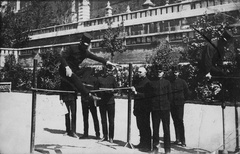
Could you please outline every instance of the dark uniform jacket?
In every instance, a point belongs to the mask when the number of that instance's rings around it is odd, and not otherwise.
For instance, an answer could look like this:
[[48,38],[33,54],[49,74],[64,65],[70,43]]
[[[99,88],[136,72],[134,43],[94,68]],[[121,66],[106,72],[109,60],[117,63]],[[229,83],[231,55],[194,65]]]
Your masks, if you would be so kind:
[[[102,76],[98,78],[99,82],[99,88],[117,88],[117,82],[115,78],[113,77],[115,76],[109,75],[105,76]],[[101,100],[99,101],[99,105],[110,104],[111,104],[115,103],[114,96],[114,92],[110,91],[104,91],[106,92],[101,92],[100,94]]]
[[152,106],[152,110],[170,110],[170,103],[172,99],[172,96],[171,83],[167,80],[163,78],[160,79],[151,81],[151,88]]
[[68,66],[71,68],[74,73],[79,70],[79,66],[82,62],[84,59],[88,58],[94,60],[95,60],[104,64],[106,64],[107,61],[104,58],[100,57],[97,56],[93,54],[87,50],[85,51],[81,49],[79,45],[72,45],[68,47],[65,52],[62,53],[60,69],[59,71],[61,76],[65,76],[66,75],[66,71],[65,67]]
[[176,79],[172,81],[171,81],[172,97],[172,104],[177,105],[183,105],[188,96],[188,86],[185,80],[181,79],[182,78],[178,78]]
[[[87,85],[84,86],[89,90],[94,90],[98,89],[99,85],[98,79],[92,75],[92,69],[90,68],[86,68],[82,77],[81,78],[82,82]],[[90,97],[82,96],[81,97],[81,101],[84,103],[81,105],[92,106],[94,105],[94,101],[91,99],[88,98]]]
[[[64,102],[68,101],[72,101],[77,99],[77,93],[60,93],[60,100],[63,100]],[[74,91],[75,89],[67,82],[63,80],[61,80],[60,87],[61,90],[66,91]]]
[[150,80],[146,77],[144,78],[133,80],[133,85],[135,88],[137,92],[136,96],[135,94],[134,97],[134,111],[150,111],[151,109],[151,100],[149,92],[150,94]]

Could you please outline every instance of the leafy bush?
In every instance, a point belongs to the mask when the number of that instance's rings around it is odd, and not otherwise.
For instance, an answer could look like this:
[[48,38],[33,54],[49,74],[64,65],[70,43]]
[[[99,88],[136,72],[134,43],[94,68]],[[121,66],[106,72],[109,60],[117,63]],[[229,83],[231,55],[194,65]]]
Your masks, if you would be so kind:
[[[37,78],[37,82],[38,88],[49,89],[58,89],[60,84],[60,76],[58,72],[59,60],[60,52],[57,50],[47,50],[49,51],[44,51],[40,53],[41,59],[42,57],[42,62],[38,63]],[[5,57],[5,64],[3,68],[0,72],[0,81],[8,82],[12,82],[12,90],[29,90],[32,86],[33,75],[33,71],[30,69],[26,69],[21,65],[16,62],[15,56],[12,54]]]
[[25,90],[30,88],[31,87],[32,75],[32,70],[28,69],[24,69],[21,65],[17,64],[16,61],[15,56],[12,54],[5,57],[5,64],[3,68],[0,73],[1,78],[0,79],[2,81],[8,82],[12,82],[12,90]]
[[59,89],[60,85],[60,76],[58,71],[60,63],[59,61],[60,57],[60,51],[59,51],[56,49],[52,50],[47,50],[40,53],[41,59],[42,57],[42,62],[39,70],[38,71],[38,79],[37,77],[38,84],[37,82],[38,88],[49,89]]

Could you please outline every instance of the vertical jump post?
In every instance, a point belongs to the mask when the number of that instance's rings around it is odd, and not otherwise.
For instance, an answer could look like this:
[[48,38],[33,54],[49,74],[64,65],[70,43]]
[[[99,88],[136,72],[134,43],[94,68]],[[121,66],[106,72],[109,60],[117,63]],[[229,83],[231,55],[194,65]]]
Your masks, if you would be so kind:
[[[31,133],[30,148],[30,153],[32,154],[34,151],[34,147],[35,135],[35,131],[36,115],[36,91],[34,90],[32,90],[32,109],[31,124]],[[37,67],[37,59],[34,59],[33,68],[33,74],[32,87],[35,88],[37,87],[37,77],[36,73]]]
[[[128,92],[128,117],[127,132],[127,142],[125,146],[125,147],[127,146],[131,148],[133,148],[133,145],[131,143],[131,112],[132,114],[131,107],[132,109],[131,100],[131,89],[129,89]],[[129,81],[129,87],[133,86],[132,85],[132,69],[133,71],[132,67],[132,63],[129,63],[129,77],[128,75]]]
[[236,145],[235,152],[239,152],[240,151],[239,144],[239,132],[238,128],[239,130],[238,117],[238,111],[237,107],[238,109],[237,102],[237,98],[235,98],[234,107],[235,105],[235,121],[236,135]]

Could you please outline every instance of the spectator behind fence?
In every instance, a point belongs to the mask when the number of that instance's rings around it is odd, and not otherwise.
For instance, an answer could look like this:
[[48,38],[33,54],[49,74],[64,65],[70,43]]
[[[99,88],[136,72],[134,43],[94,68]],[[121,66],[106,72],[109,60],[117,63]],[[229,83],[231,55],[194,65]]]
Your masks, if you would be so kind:
[[[101,99],[98,104],[99,104],[101,119],[102,124],[103,138],[102,137],[101,141],[107,141],[109,137],[109,142],[112,143],[113,143],[114,133],[114,128],[115,110],[115,100],[114,91],[104,91],[99,94]],[[103,75],[99,77],[99,81],[100,85],[99,84],[100,89],[103,88],[101,89],[117,88],[117,82],[115,78],[111,75],[111,71],[105,67],[103,73]],[[107,125],[107,118],[109,123]],[[108,127],[109,124],[109,129]]]
[[188,97],[189,89],[188,91],[188,86],[185,80],[181,79],[179,76],[179,71],[178,66],[173,66],[171,69],[171,75],[170,79],[172,91],[172,94],[173,98],[171,104],[171,113],[174,125],[175,130],[175,134],[176,140],[174,143],[180,145],[184,147],[186,146],[185,138],[184,119],[183,121],[184,113],[184,107],[185,101]]
[[[80,139],[87,139],[89,136],[88,130],[89,128],[89,109],[90,111],[93,119],[95,132],[96,138],[96,139],[100,139],[100,135],[99,122],[97,112],[97,108],[95,103],[93,99],[90,98],[83,95],[81,97],[82,106],[82,110],[84,127],[84,131],[83,136],[80,137]],[[92,71],[93,73],[93,69],[89,67],[88,67],[84,69],[84,72],[81,78],[81,79],[83,83],[87,88],[89,90],[94,90],[98,89],[99,84],[97,78],[93,76]]]
[[[72,137],[78,138],[76,137],[78,137],[76,133],[76,107],[77,93],[60,93],[60,103],[65,103],[66,107],[69,113],[65,114],[65,118],[66,134]],[[75,89],[73,87],[63,80],[61,80],[61,86],[60,84],[61,90],[68,91],[74,91]]]
[[138,67],[136,74],[133,79],[133,87],[131,88],[134,94],[134,108],[133,113],[136,117],[137,128],[139,129],[140,142],[139,144],[135,146],[135,148],[139,148],[141,152],[142,151],[146,152],[151,151],[151,133],[150,120],[151,100],[148,94],[150,91],[150,81],[147,77],[146,75],[147,73],[146,69],[144,67],[140,67],[139,69]]
[[164,141],[164,149],[166,154],[171,152],[170,133],[170,104],[172,97],[171,85],[169,81],[163,78],[164,73],[163,69],[161,65],[160,65],[155,68],[157,70],[157,74],[155,74],[155,78],[152,79],[151,84],[152,100],[152,114],[153,134],[153,148],[154,152],[158,152],[159,146],[160,148],[159,139],[159,133],[160,121],[162,121]]

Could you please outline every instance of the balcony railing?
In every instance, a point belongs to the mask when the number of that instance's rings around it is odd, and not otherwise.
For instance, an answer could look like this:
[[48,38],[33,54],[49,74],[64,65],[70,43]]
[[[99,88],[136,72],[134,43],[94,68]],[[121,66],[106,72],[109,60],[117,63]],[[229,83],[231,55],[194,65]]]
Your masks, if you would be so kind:
[[[173,4],[165,6],[161,6],[149,9],[140,10],[131,12],[132,13],[124,13],[116,15],[110,16],[112,17],[104,17],[92,19],[79,23],[73,23],[61,25],[57,25],[55,26],[32,30],[30,35],[36,35],[50,33],[55,32],[82,29],[79,27],[85,28],[89,27],[91,31],[95,27],[101,25],[105,24],[109,21],[114,21],[112,22],[117,24],[116,25],[122,22],[128,23],[128,21],[136,21],[137,19],[153,17],[159,17],[162,15],[166,15],[176,13],[179,17],[178,13],[182,12],[187,11],[204,8],[208,8],[221,5],[237,3],[237,4],[233,4],[235,5],[239,4],[239,2],[234,2],[230,0],[197,0],[193,1],[184,1],[180,3]],[[102,26],[100,26],[100,29],[103,29]],[[164,20],[168,20],[166,19],[161,19]],[[142,21],[144,20],[140,20],[138,21]]]

